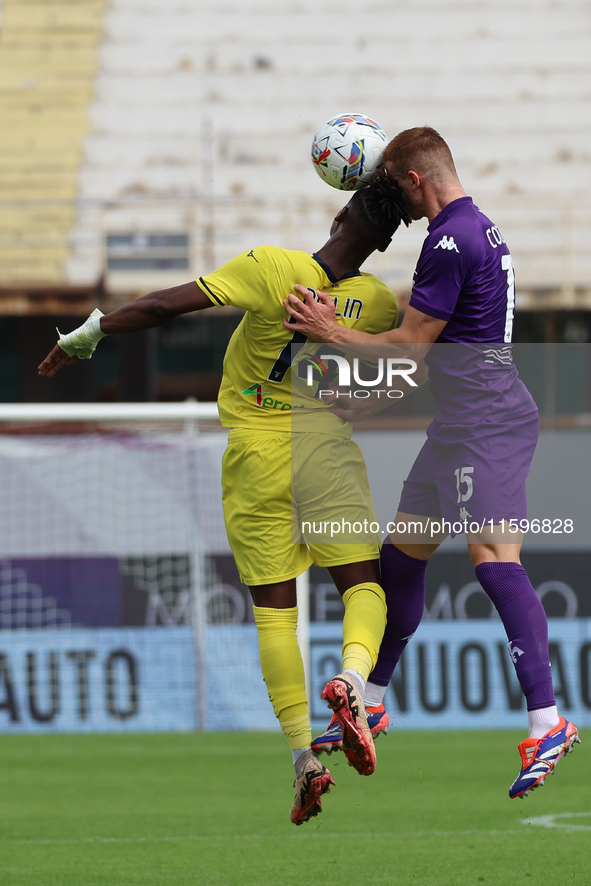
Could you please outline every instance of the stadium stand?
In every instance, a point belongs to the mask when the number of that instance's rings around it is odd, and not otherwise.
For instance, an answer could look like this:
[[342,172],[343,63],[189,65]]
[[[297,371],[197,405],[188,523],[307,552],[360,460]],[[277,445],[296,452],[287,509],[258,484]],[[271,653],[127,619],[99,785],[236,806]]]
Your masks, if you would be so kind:
[[0,116],[3,130],[0,171],[0,275],[3,285],[18,283],[50,285],[64,281],[70,231],[74,220],[82,142],[90,124],[88,112],[96,75],[97,50],[102,38],[102,20],[107,0],[85,0],[81,2],[4,0],[0,37]]
[[[249,4],[247,13],[239,1],[205,9],[202,3],[173,0],[165,6],[152,0],[113,0],[105,19],[105,38],[80,183],[84,208],[77,219],[68,277],[81,282],[96,277],[101,267],[105,231],[186,234],[190,237],[190,267],[200,273],[255,242],[272,242],[296,248],[314,249],[343,197],[325,187],[312,173],[307,152],[316,127],[333,114],[351,110],[372,114],[390,132],[426,121],[442,131],[453,147],[466,188],[499,223],[513,250],[524,306],[589,306],[591,263],[585,244],[591,229],[587,195],[590,166],[588,96],[591,68],[587,45],[590,23],[588,6],[578,0],[566,0],[558,17],[550,0],[503,0],[496,4],[454,2],[446,5],[443,40],[440,5],[431,1],[365,4],[362,16],[354,4],[305,2],[287,7],[262,0]],[[397,288],[408,287],[424,228],[420,225],[398,237],[394,249],[376,261],[376,268]],[[154,266],[148,274],[109,274],[113,286],[152,285]]]
[[[106,271],[106,290],[128,295],[207,271],[254,242],[269,242],[307,250],[316,248],[342,198],[314,176],[308,154],[313,132],[327,117],[349,110],[371,114],[390,132],[425,122],[439,129],[452,145],[465,187],[498,223],[514,252],[522,307],[588,308],[591,303],[591,260],[586,244],[591,233],[588,93],[591,75],[588,47],[591,13],[585,0],[563,0],[559,16],[551,0],[499,0],[493,7],[481,1],[447,3],[444,18],[436,0],[366,3],[362,15],[354,3],[279,5],[268,0],[210,6],[198,0],[43,0],[5,0],[0,43],[0,104],[4,135],[0,179],[0,283],[95,285]],[[399,234],[394,248],[372,264],[400,293],[408,289],[424,225]],[[32,310],[13,299],[16,313]]]

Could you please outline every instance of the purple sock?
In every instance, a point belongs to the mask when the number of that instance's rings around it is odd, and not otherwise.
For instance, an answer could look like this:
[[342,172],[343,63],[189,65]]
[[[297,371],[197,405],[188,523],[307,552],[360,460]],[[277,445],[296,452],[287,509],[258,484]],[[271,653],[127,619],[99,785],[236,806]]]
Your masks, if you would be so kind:
[[531,583],[523,566],[513,562],[485,562],[476,567],[475,571],[477,579],[495,606],[504,625],[509,642],[508,647],[523,692],[526,698],[528,711],[555,705],[548,646],[548,625],[544,608]]
[[387,607],[387,622],[376,665],[369,677],[369,681],[379,686],[387,686],[405,647],[419,625],[423,614],[425,595],[425,574],[428,561],[412,558],[388,542],[382,546],[381,559],[382,583],[385,592]]

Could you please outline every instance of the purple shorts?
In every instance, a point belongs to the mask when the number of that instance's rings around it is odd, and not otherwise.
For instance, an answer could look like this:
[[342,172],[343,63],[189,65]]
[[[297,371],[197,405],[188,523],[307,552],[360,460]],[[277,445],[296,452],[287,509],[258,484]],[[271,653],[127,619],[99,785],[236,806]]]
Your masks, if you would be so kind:
[[448,425],[433,421],[427,431],[427,440],[421,449],[404,484],[398,511],[408,514],[443,519],[450,522],[476,522],[481,525],[509,520],[519,520],[527,517],[526,482],[539,434],[539,418],[536,412],[523,417],[505,422],[484,422],[471,426]]

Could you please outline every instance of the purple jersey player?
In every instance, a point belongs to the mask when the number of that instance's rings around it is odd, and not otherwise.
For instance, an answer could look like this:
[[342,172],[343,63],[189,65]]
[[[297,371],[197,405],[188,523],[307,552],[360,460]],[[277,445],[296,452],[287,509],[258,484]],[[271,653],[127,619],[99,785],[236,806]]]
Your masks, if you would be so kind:
[[[510,521],[526,517],[525,482],[538,438],[539,424],[536,405],[518,376],[512,361],[511,344],[515,294],[513,265],[508,247],[498,228],[474,204],[461,186],[448,145],[434,129],[422,127],[401,132],[384,150],[385,167],[403,191],[412,219],[428,218],[428,234],[417,263],[410,302],[400,328],[373,336],[337,325],[332,299],[319,292],[319,301],[303,300],[307,291],[302,287],[285,302],[291,329],[305,333],[312,340],[360,346],[378,342],[425,347],[430,383],[439,409],[404,486],[395,524],[421,526],[420,532],[392,535],[382,550],[382,576],[388,607],[388,620],[377,663],[363,694],[367,709],[375,712],[376,733],[388,725],[382,706],[386,688],[404,648],[420,623],[424,607],[425,574],[429,558],[457,522],[465,526],[469,552],[479,582],[495,606],[507,632],[509,652],[528,706],[529,736],[519,744],[522,767],[508,794],[522,798],[539,785],[579,737],[576,727],[557,713],[548,654],[548,627],[545,611],[520,561],[522,537],[509,530]],[[339,723],[331,723],[327,732],[312,743],[317,751],[340,747]]]
[[428,438],[404,486],[399,512],[441,518],[448,524],[491,525],[527,517],[525,483],[539,433],[537,407],[518,375],[512,359],[511,337],[514,305],[514,272],[509,250],[497,227],[475,205],[470,197],[462,196],[445,206],[432,221],[417,264],[410,303],[413,309],[446,322],[426,358],[432,391],[439,409],[428,431]]

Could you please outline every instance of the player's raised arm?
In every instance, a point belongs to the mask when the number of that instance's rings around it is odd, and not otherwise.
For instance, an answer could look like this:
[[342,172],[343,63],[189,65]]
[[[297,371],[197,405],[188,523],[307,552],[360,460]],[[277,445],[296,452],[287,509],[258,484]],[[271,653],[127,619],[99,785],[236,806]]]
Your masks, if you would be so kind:
[[164,290],[155,291],[133,301],[105,315],[96,309],[80,327],[65,335],[58,332],[58,342],[38,367],[38,375],[50,377],[56,374],[62,367],[91,357],[98,343],[105,335],[133,333],[142,331],[162,325],[183,314],[211,307],[212,303],[210,299],[194,281]]

